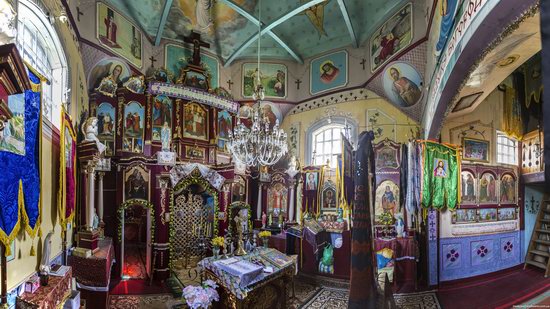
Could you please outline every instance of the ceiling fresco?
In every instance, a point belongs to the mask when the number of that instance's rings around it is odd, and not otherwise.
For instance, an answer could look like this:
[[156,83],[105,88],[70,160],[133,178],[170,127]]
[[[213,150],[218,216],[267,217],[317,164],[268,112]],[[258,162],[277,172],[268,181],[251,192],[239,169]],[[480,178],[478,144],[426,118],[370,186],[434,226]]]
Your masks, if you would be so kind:
[[[284,60],[300,60],[321,54],[330,50],[352,45],[353,41],[345,22],[343,11],[348,14],[359,45],[368,41],[372,33],[388,18],[407,2],[405,1],[363,0],[330,0],[313,2],[309,0],[288,0],[264,1],[262,3],[261,18],[263,25],[277,24],[270,32],[263,34],[261,41],[263,57]],[[201,33],[203,40],[211,44],[210,51],[220,57],[223,61],[254,57],[257,52],[257,36],[258,0],[144,0],[140,1],[122,0],[108,0],[109,4],[138,24],[151,41],[155,41],[166,5],[171,3],[162,33],[163,38],[180,41],[192,31]]]

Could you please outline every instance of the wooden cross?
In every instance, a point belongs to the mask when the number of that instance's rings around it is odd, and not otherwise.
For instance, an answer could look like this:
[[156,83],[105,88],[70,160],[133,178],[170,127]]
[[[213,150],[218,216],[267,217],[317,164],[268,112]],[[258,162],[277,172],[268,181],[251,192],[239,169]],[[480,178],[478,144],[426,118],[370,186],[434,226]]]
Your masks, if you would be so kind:
[[156,60],[158,59],[154,58],[154,56],[152,56],[148,59],[151,61],[151,67],[154,67],[154,62],[158,61]]
[[365,70],[366,59],[363,58],[361,62],[359,63],[363,66],[363,70]]
[[80,16],[84,15],[84,14],[81,10],[80,12],[80,8],[78,6],[76,7],[77,11],[77,19],[79,23],[80,21]]
[[303,82],[299,79],[298,78],[295,82],[298,90],[299,88],[300,90],[300,84]]
[[235,83],[230,80],[227,81],[228,86],[228,90],[231,90],[231,86]]
[[203,47],[209,48],[210,44],[205,42],[201,40],[200,35],[200,34],[193,31],[192,30],[190,35],[186,37],[184,37],[184,42],[193,44],[193,55],[191,64],[193,65],[200,66],[200,48]]

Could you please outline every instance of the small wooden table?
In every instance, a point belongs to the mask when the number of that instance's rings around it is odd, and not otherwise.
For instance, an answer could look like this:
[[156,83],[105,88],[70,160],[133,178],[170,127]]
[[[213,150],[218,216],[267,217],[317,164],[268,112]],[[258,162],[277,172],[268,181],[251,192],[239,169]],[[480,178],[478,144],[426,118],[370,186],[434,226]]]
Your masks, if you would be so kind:
[[[294,261],[290,264],[283,267],[279,267],[265,259],[262,259],[265,265],[273,266],[273,273],[263,273],[249,285],[241,287],[236,284],[231,275],[215,267],[212,258],[208,258],[201,261],[206,270],[206,278],[213,280],[220,286],[218,290],[220,297],[220,301],[213,304],[215,308],[249,309],[256,308],[288,308],[287,301],[287,284],[292,282],[296,266]],[[259,253],[276,249],[265,249],[261,248]],[[245,259],[249,258],[251,254],[248,254],[242,257]]]
[[50,275],[48,285],[39,287],[34,293],[24,293],[16,299],[16,309],[50,309],[61,308],[70,295],[71,293],[71,284],[72,272],[70,268],[63,277],[58,277]]

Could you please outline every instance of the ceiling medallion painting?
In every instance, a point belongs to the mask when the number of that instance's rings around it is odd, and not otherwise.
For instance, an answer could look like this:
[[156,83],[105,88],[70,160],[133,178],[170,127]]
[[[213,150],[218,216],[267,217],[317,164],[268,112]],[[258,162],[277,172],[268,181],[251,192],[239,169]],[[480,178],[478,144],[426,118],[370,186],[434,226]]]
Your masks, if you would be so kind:
[[421,91],[423,82],[422,77],[418,71],[410,64],[403,62],[393,62],[385,68],[383,75],[383,83],[385,94],[389,100],[398,106],[403,107],[410,107],[416,104],[422,98],[422,91]]

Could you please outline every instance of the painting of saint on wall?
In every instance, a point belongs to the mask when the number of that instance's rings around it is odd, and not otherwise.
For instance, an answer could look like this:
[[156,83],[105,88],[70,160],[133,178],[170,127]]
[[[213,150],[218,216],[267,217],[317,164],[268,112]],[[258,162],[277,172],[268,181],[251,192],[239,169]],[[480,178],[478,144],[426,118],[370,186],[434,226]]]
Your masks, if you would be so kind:
[[152,119],[152,141],[161,141],[161,132],[163,127],[166,126],[171,129],[172,127],[172,101],[166,95],[160,95],[153,98]]
[[311,60],[310,67],[310,91],[311,95],[346,86],[348,82],[348,55],[347,51],[340,51],[322,56]]
[[436,43],[435,41],[433,55],[438,56],[440,55],[448,39],[448,36],[453,26],[455,17],[457,12],[458,4],[459,0],[445,0],[443,1],[437,1],[437,5],[432,23],[432,32],[430,36],[438,37]]
[[[192,57],[193,53],[192,49],[172,44],[166,44],[165,49],[165,68],[176,76],[180,76],[180,70],[188,65],[188,59]],[[209,77],[210,88],[214,89],[219,87],[219,63],[217,59],[207,54],[201,52],[201,64],[205,70],[205,72]]]
[[[281,124],[283,119],[282,118],[282,114],[277,105],[271,102],[263,101],[262,101],[259,107],[260,111],[260,117],[265,118],[263,119],[268,119],[270,124],[270,128],[272,128],[275,124],[278,119],[279,123],[280,124]],[[258,104],[255,104],[252,108],[254,111],[257,107],[258,109]]]
[[130,168],[124,172],[124,200],[136,199],[149,200],[149,194],[150,174],[144,167],[140,166],[135,166]]
[[396,105],[402,107],[409,107],[414,105],[422,98],[422,88],[423,80],[421,74],[411,65],[405,62],[402,62],[393,62],[385,68],[383,75],[383,87],[386,95],[389,100]]
[[452,222],[453,224],[460,223],[472,223],[477,221],[477,210],[475,209],[457,209],[455,213],[452,218]]
[[217,143],[219,150],[227,151],[226,146],[227,142],[229,139],[229,134],[232,129],[232,117],[229,112],[224,110],[220,110],[217,115],[218,119],[217,120],[218,132]]
[[305,190],[308,191],[315,191],[317,190],[318,182],[318,172],[306,172],[305,177]]
[[12,95],[8,96],[8,106],[12,113],[12,118],[7,121],[3,131],[0,131],[0,151],[5,151],[20,155],[25,155],[25,93]]
[[475,205],[477,202],[477,198],[476,183],[477,181],[473,173],[469,171],[461,171],[461,205]]
[[284,64],[264,63],[260,64],[260,69],[259,71],[256,63],[244,63],[242,70],[242,86],[243,84],[242,93],[243,97],[250,98],[259,84],[259,80],[265,92],[265,98],[286,98],[287,80],[287,68]]
[[108,103],[103,101],[98,107],[96,112],[98,121],[98,139],[106,145],[106,155],[112,155],[114,150],[114,146],[116,135],[116,120],[115,107]]
[[139,153],[143,152],[144,126],[145,119],[144,116],[144,108],[139,102],[132,101],[125,105],[124,112],[124,120],[123,151],[126,151]]
[[202,73],[191,70],[183,70],[180,77],[177,81],[177,83],[181,83],[186,86],[200,89],[206,91],[210,89],[209,81],[208,80],[208,76]]
[[282,183],[277,182],[271,185],[268,189],[268,211],[277,214],[280,212],[286,212],[288,196],[288,188]]
[[99,61],[95,64],[91,70],[88,75],[88,88],[91,90],[95,89],[99,87],[101,82],[104,78],[108,77],[115,83],[113,84],[119,85],[125,82],[129,79],[131,75],[131,71],[127,64],[119,58],[113,57],[104,58]]
[[486,222],[493,221],[497,221],[497,209],[495,208],[481,208],[483,209],[478,209],[479,222]]
[[492,173],[486,172],[481,175],[479,182],[479,204],[494,204],[498,203],[497,188],[497,181],[495,177]]
[[202,107],[196,103],[191,103],[184,106],[184,124],[183,137],[204,140],[208,140],[208,112]]
[[328,210],[335,209],[337,205],[337,198],[336,185],[331,180],[327,180],[323,186],[323,190],[321,194],[321,203],[322,207],[324,210]]
[[379,170],[384,168],[388,168],[395,169],[399,167],[397,156],[398,156],[398,149],[391,147],[386,146],[381,148],[376,151],[376,156],[375,160],[376,170]]
[[498,211],[498,221],[513,220],[517,219],[516,218],[516,208],[499,208]]
[[469,138],[463,138],[463,159],[472,161],[489,162],[489,156],[490,142],[488,141],[481,140]]
[[412,11],[412,4],[408,3],[404,7],[391,17],[379,28],[375,32],[371,38],[370,43],[371,57],[371,71],[374,72],[388,61],[395,55],[411,44],[413,36],[412,29],[413,20]]
[[379,184],[376,190],[375,211],[375,218],[378,218],[381,214],[386,213],[391,213],[393,217],[394,214],[399,211],[399,188],[397,184],[390,180],[386,180]]
[[515,178],[510,174],[502,174],[500,181],[500,204],[513,204],[517,203],[517,183]]
[[126,59],[132,64],[139,68],[142,68],[142,33],[137,26],[133,25],[130,21],[108,6],[101,2],[97,2],[97,38],[102,46]]
[[447,160],[435,158],[434,160],[434,164],[435,168],[434,167],[433,173],[434,177],[436,177],[447,178],[448,174],[448,162]]

